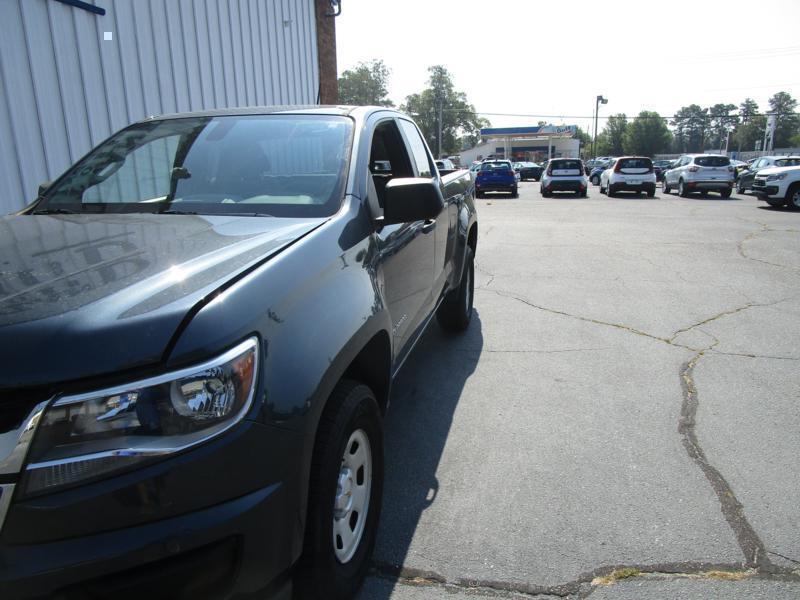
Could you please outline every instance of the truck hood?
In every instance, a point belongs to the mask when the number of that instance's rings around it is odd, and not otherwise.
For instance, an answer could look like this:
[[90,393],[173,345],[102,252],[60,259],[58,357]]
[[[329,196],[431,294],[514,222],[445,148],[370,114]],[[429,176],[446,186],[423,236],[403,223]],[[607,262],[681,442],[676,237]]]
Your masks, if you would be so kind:
[[294,219],[252,217],[133,214],[104,215],[11,216],[0,219],[0,388],[50,384],[156,365],[191,309],[226,283],[269,258],[323,223],[326,219]]

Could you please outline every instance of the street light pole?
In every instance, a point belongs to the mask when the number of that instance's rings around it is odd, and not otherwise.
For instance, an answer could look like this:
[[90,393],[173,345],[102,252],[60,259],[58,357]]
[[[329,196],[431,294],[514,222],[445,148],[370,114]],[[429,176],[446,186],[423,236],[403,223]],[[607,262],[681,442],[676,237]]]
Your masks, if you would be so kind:
[[608,103],[608,99],[604,98],[601,94],[596,97],[596,103],[595,112],[594,119],[595,117],[594,131],[593,154],[593,158],[597,159],[596,158],[596,142],[598,126],[599,106],[600,104],[604,104],[604,105]]

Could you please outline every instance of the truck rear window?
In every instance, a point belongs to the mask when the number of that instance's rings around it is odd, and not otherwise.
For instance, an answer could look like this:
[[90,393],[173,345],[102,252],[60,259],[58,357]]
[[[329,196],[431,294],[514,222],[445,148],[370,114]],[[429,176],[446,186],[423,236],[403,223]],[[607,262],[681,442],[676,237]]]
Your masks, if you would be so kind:
[[723,156],[705,156],[703,157],[695,157],[694,163],[699,166],[708,167],[722,167],[730,165],[730,158]]

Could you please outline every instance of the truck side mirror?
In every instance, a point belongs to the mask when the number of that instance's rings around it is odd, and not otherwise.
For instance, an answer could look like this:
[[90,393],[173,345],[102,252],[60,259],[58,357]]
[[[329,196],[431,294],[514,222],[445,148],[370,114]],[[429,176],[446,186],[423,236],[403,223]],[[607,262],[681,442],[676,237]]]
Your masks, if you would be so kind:
[[385,189],[384,210],[382,225],[432,219],[436,218],[444,208],[444,201],[438,184],[435,179],[417,178],[394,178],[388,182]]

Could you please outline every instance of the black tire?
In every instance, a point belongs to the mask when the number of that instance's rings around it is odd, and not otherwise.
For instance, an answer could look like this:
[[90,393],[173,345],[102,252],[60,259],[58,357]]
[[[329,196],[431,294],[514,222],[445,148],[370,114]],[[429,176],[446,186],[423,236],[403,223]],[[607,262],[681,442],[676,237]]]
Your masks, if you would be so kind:
[[474,254],[472,248],[467,246],[465,259],[459,287],[446,295],[437,312],[437,319],[441,327],[446,331],[455,333],[464,331],[468,328],[473,311],[474,291]]
[[653,190],[649,190],[645,193],[647,193],[647,197],[652,198],[656,197],[655,196],[655,189],[651,189]]
[[662,180],[662,191],[665,195],[669,195],[671,191],[671,189],[667,183],[665,178],[663,179]]
[[511,193],[511,197],[514,198],[518,198],[518,189],[516,186],[512,189]]
[[476,198],[481,199],[485,197],[485,194],[482,192],[476,192]]
[[785,204],[790,208],[794,210],[800,210],[800,185],[794,183],[789,189],[785,200]]
[[726,199],[730,198],[732,193],[732,189],[724,189],[726,190],[721,190],[720,193],[721,198]]
[[591,178],[591,183],[596,186],[597,186],[600,184],[600,180],[599,176],[596,175]]
[[[370,566],[381,506],[384,469],[383,460],[383,433],[382,420],[376,399],[368,387],[355,381],[342,380],[335,387],[322,415],[316,437],[310,477],[308,511],[304,551],[299,564],[294,587],[298,597],[304,600],[346,600],[352,598],[361,586]],[[361,517],[365,519],[363,529],[351,558],[343,563],[337,558],[334,548],[334,523],[338,484],[344,465],[346,447],[352,435],[362,431],[368,442],[372,473],[366,515],[357,515],[356,524]],[[352,522],[352,514],[347,520],[350,527]]]
[[689,196],[689,194],[684,185],[684,183],[682,179],[679,180],[678,188],[678,192],[679,196],[685,198]]
[[709,193],[707,190],[704,190],[700,192],[701,197],[705,198],[708,197]]
[[607,187],[607,188],[606,192],[609,197],[615,197],[616,195],[616,193],[612,188],[610,184]]
[[743,195],[747,194],[746,193],[746,188],[743,182],[741,180],[737,182],[737,184],[736,189],[738,194]]

